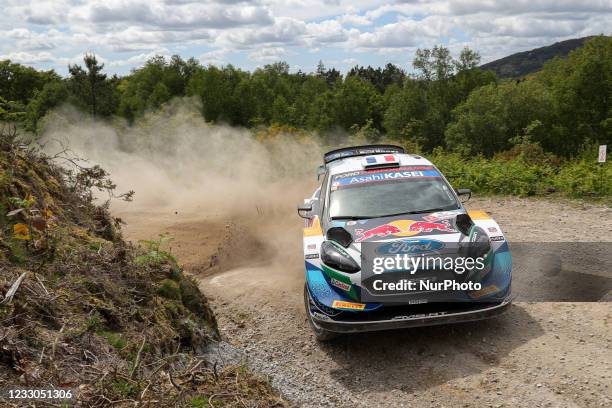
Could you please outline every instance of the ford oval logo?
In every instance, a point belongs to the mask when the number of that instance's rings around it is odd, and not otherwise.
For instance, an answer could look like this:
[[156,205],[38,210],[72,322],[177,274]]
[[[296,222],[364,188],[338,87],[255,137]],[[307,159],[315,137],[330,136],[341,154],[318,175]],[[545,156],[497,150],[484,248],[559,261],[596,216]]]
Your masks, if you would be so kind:
[[410,254],[417,254],[431,252],[444,248],[444,243],[440,241],[428,239],[412,239],[408,240],[395,241],[381,245],[376,250],[377,253],[381,255]]

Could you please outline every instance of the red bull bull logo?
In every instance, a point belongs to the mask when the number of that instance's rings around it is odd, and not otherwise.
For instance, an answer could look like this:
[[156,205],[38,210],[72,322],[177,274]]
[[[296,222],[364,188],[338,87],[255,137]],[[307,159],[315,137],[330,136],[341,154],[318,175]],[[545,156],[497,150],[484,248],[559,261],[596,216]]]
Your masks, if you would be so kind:
[[384,238],[390,235],[397,236],[413,236],[422,233],[429,233],[435,231],[454,233],[457,232],[447,220],[439,222],[416,221],[410,220],[397,220],[368,230],[360,229],[356,229],[355,232],[356,237],[355,242],[361,242],[368,239],[376,237]]
[[456,232],[456,230],[452,228],[448,221],[434,222],[421,221],[412,223],[409,228],[410,231],[425,232],[432,232],[433,230],[437,230],[443,232]]
[[377,227],[366,231],[362,229],[356,229],[354,234],[358,235],[356,242],[360,242],[366,239],[378,236],[379,237],[383,237],[387,236],[391,234],[399,233],[402,231],[398,227],[390,224],[384,224]]

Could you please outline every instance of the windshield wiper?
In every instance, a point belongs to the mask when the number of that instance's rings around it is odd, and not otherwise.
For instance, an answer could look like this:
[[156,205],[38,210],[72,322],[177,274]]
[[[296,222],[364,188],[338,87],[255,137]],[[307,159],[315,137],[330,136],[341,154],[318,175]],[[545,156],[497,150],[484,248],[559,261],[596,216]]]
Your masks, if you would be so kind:
[[455,210],[459,208],[455,208],[451,209],[445,208],[435,208],[431,209],[419,210],[404,212],[381,215],[375,216],[378,217],[387,217],[403,215],[415,214],[419,214],[432,212],[445,211]]
[[331,217],[331,219],[332,221],[337,220],[357,220],[374,218],[375,217],[365,216],[334,216],[336,217]]

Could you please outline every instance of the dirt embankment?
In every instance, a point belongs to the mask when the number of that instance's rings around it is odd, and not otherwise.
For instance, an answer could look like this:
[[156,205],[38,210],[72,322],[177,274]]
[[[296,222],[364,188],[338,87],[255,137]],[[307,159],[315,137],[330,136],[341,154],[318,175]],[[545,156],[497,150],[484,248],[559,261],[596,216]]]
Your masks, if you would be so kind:
[[[349,336],[331,344],[318,345],[308,328],[302,302],[303,268],[300,221],[291,211],[267,213],[265,208],[253,209],[250,215],[230,218],[223,214],[161,212],[157,213],[124,212],[120,214],[128,223],[127,234],[135,240],[166,232],[175,237],[171,249],[201,281],[201,287],[210,298],[224,338],[239,349],[254,368],[271,376],[275,386],[297,405],[310,406],[551,406],[608,406],[612,403],[611,302],[601,302],[612,287],[612,264],[587,271],[576,270],[571,252],[564,253],[553,274],[545,274],[546,268],[534,269],[528,260],[515,267],[514,284],[517,300],[507,314],[492,320],[456,325]],[[497,219],[510,241],[537,242],[604,241],[612,237],[612,209],[594,205],[568,201],[504,198],[473,199],[468,207],[487,211]],[[557,302],[560,300],[586,300],[590,302]],[[578,285],[580,290],[561,291]],[[562,299],[560,293],[569,294],[569,299]]]
[[[218,334],[214,315],[192,277],[185,274],[171,255],[159,248],[160,241],[150,241],[138,249],[123,239],[106,207],[98,205],[93,198],[92,185],[112,192],[112,185],[103,170],[97,167],[67,169],[57,166],[57,162],[18,142],[14,134],[0,133],[0,381],[1,387],[0,406],[149,406],[201,407],[221,403],[225,406],[266,405],[284,406],[284,402],[273,392],[268,382],[240,366],[217,367],[200,355],[218,341]],[[33,401],[31,395],[38,397],[55,388],[62,388],[62,398]],[[20,396],[12,400],[9,391],[27,390],[28,402]]]

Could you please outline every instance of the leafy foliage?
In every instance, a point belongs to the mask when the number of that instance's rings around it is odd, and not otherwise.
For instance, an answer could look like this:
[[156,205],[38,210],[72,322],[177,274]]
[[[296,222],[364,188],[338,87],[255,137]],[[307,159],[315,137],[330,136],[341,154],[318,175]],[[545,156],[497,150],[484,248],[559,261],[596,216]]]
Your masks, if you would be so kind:
[[456,188],[469,188],[478,193],[485,194],[501,194],[526,196],[556,193],[571,197],[597,196],[602,197],[612,195],[612,167],[599,165],[593,158],[596,152],[596,145],[584,150],[579,158],[571,160],[560,160],[554,156],[546,153],[536,144],[527,143],[506,153],[488,159],[482,155],[468,158],[458,153],[450,153],[437,148],[430,157]]
[[250,72],[227,66],[203,66],[194,59],[152,57],[144,66],[121,78],[107,76],[93,54],[85,56],[84,66],[69,66],[70,76],[64,80],[52,72],[41,72],[4,60],[0,67],[0,120],[24,123],[29,130],[37,131],[42,117],[51,109],[64,103],[69,103],[96,117],[120,116],[130,122],[178,97],[191,97],[201,102],[201,113],[207,121],[259,129],[275,125],[320,133],[325,142],[343,142],[342,138],[366,128],[374,141],[386,136],[429,153],[439,146],[469,156],[481,154],[489,158],[516,145],[517,139],[528,138],[545,150],[561,157],[575,157],[584,145],[612,144],[612,125],[610,99],[612,92],[612,38],[604,35],[588,39],[583,46],[569,53],[566,59],[554,58],[540,71],[518,81],[499,81],[493,72],[480,70],[480,54],[466,47],[455,59],[444,46],[417,50],[413,64],[414,74],[409,75],[396,65],[388,64],[381,68],[355,66],[344,76],[320,62],[313,73],[291,72],[287,62],[276,62]]

